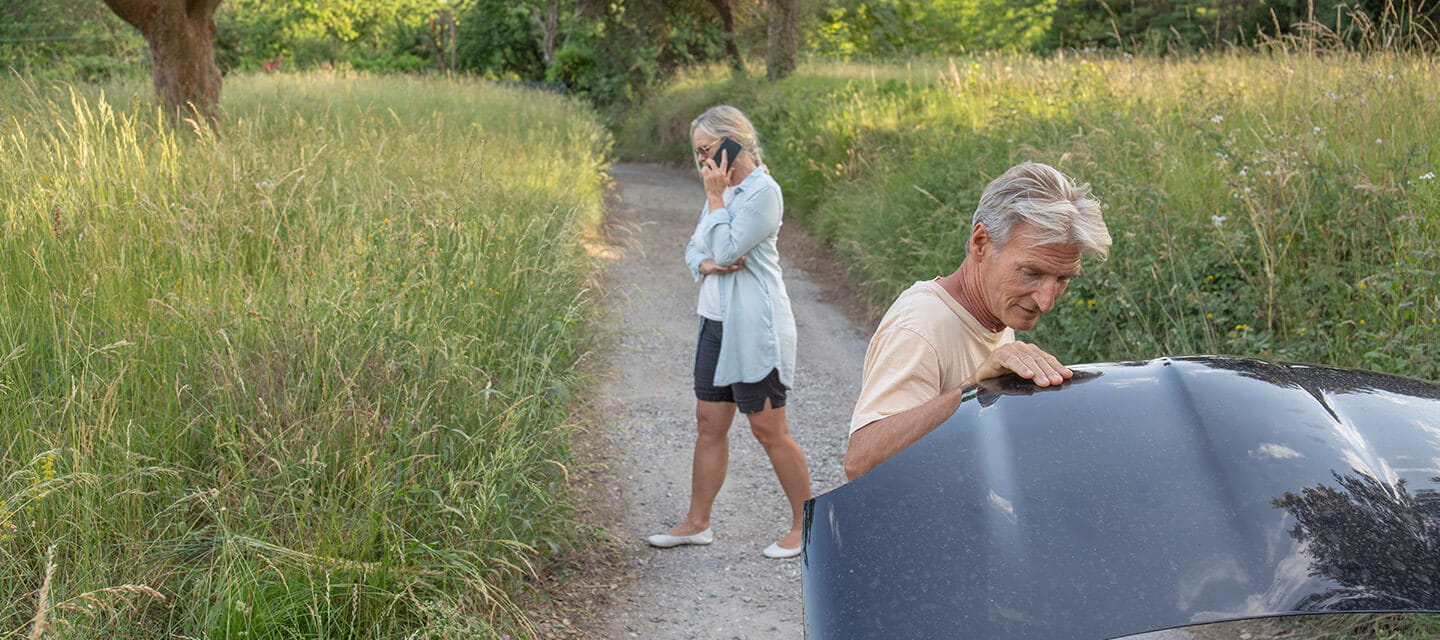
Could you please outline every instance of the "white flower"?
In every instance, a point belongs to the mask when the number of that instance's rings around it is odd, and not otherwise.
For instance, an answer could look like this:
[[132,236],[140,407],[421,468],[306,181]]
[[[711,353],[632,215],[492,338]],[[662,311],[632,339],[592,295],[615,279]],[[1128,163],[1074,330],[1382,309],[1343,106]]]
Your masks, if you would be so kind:
[[1226,216],[1212,215],[1211,218],[1213,224],[1217,227],[1221,227],[1226,220]]
[[1384,141],[1380,138],[1378,138],[1375,140],[1375,144],[1382,144],[1383,142]]
[[255,187],[265,190],[273,189],[274,185],[271,181],[263,181],[256,184]]
[[1215,114],[1209,119],[1213,123],[1221,123],[1224,119],[1223,115]]
[[1322,132],[1322,128],[1318,126],[1314,126],[1313,128],[1313,132],[1317,134]]
[[1430,180],[1435,178],[1436,174],[1432,171],[1425,174],[1419,177],[1419,179],[1424,180]]

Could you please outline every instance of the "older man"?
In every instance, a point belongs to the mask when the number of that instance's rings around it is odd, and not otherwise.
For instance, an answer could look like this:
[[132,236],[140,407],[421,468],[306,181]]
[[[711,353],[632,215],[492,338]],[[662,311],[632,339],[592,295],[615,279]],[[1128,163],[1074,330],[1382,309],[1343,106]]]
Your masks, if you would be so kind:
[[979,381],[1012,372],[1041,386],[1059,385],[1073,373],[1040,347],[1015,340],[1014,332],[1033,328],[1041,315],[1051,309],[1070,281],[1080,273],[1082,254],[1106,259],[1111,241],[1097,201],[1089,197],[1088,185],[1079,186],[1049,165],[1027,162],[1014,167],[987,185],[975,214],[964,260],[953,274],[913,284],[891,305],[871,340],[864,368],[862,390],[851,421],[845,471],[852,480],[935,429],[957,409],[964,391]]

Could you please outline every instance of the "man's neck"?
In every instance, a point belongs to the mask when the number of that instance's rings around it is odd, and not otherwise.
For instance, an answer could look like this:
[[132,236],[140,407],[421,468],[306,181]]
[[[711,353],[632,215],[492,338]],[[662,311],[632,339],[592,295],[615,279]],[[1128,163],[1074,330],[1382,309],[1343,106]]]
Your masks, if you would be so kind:
[[967,259],[954,274],[940,278],[940,285],[986,329],[993,332],[999,332],[1005,329],[1005,325],[990,311],[981,294],[980,276],[972,261]]

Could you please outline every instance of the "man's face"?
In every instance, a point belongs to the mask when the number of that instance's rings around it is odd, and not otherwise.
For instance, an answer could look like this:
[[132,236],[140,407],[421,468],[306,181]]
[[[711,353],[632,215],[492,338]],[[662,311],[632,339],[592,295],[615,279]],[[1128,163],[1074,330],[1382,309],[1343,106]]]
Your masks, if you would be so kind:
[[1080,274],[1082,253],[1077,246],[1059,243],[1030,246],[1036,238],[1036,229],[1031,225],[1021,222],[1012,227],[1008,243],[998,250],[989,238],[980,248],[979,270],[983,297],[992,314],[1004,324],[1016,330],[1027,330],[1033,328],[1042,314],[1051,310],[1071,279]]

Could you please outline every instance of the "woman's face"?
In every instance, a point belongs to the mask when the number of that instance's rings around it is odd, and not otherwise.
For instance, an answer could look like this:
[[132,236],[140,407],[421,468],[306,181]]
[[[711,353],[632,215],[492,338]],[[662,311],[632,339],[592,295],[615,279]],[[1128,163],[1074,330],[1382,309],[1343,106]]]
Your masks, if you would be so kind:
[[713,156],[721,139],[714,136],[712,136],[697,128],[691,133],[692,145],[692,152],[695,162],[699,165],[703,166],[705,161]]

